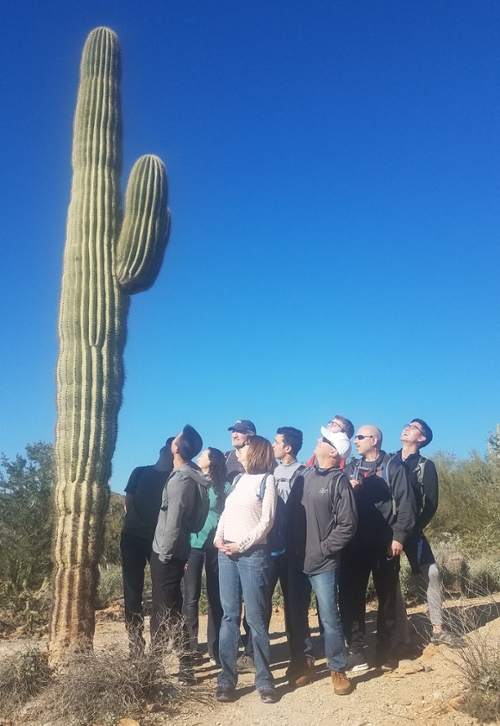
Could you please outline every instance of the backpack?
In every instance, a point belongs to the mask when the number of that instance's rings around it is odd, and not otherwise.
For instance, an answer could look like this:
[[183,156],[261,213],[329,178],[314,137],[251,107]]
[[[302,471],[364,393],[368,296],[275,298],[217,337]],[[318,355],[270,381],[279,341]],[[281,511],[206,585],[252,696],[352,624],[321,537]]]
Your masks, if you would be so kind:
[[[392,503],[392,514],[395,518],[397,514],[397,508],[396,501],[394,497],[394,493],[390,485],[387,474],[387,470],[388,464],[398,455],[386,453],[383,458],[379,468],[378,468],[370,474],[381,478],[385,481],[390,492]],[[359,473],[361,466],[361,459],[356,459],[354,468],[352,478],[357,479],[359,478]]]
[[417,514],[418,517],[421,514],[425,507],[425,503],[426,497],[424,487],[424,478],[425,466],[428,459],[420,455],[417,465],[414,470],[414,472],[416,475],[420,493],[421,497],[422,505],[420,509]]
[[209,511],[209,495],[208,488],[196,480],[197,489],[197,493],[195,505],[189,524],[190,532],[192,534],[198,534],[203,528],[207,519]]
[[[267,542],[270,554],[273,557],[283,554],[285,550],[286,516],[286,507],[285,503],[281,497],[277,495],[276,509],[274,523],[267,535]],[[258,497],[262,503],[265,491],[267,479],[269,475],[267,472],[263,477],[260,486]],[[239,474],[234,480],[233,487],[234,488],[243,474]]]

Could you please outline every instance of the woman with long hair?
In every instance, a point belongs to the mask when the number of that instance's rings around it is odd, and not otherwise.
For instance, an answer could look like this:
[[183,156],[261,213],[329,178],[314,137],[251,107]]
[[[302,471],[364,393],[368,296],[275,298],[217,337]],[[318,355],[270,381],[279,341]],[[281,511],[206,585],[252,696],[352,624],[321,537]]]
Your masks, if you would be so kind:
[[267,543],[267,535],[273,525],[275,515],[277,494],[273,472],[276,464],[271,443],[265,438],[255,435],[237,453],[245,472],[233,481],[233,489],[227,498],[224,510],[219,521],[214,542],[219,551],[219,585],[223,613],[219,641],[219,654],[221,663],[216,698],[219,702],[229,702],[233,700],[238,677],[237,670],[237,660],[242,604],[244,599],[246,618],[252,637],[256,670],[255,684],[263,703],[274,703],[278,700],[269,663],[270,655],[266,600],[270,571],[270,555]]
[[207,640],[209,659],[215,664],[219,662],[219,633],[222,615],[222,609],[220,600],[218,574],[218,552],[213,542],[217,525],[224,506],[225,499],[231,488],[226,482],[225,455],[218,449],[209,447],[202,452],[197,461],[199,467],[210,480],[209,497],[209,510],[204,527],[199,533],[191,535],[191,550],[184,574],[184,601],[183,612],[188,630],[191,650],[196,652],[198,645],[198,610],[201,588],[203,566],[205,566],[207,598],[208,602],[208,619]]

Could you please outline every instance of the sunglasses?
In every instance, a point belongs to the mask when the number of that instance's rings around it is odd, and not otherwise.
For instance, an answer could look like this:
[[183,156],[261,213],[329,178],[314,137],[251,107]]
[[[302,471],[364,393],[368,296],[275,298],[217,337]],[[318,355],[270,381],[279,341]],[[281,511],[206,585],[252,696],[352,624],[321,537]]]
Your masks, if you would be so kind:
[[333,447],[334,446],[326,437],[322,437],[322,442],[327,444]]
[[373,435],[357,435],[353,438],[355,438],[355,440],[362,440],[366,438],[374,438]]

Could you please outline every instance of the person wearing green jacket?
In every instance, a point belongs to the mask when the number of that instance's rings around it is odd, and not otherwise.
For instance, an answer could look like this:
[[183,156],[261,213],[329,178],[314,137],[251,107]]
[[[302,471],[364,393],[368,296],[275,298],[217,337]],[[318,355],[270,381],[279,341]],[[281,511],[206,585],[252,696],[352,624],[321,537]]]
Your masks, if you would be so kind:
[[207,641],[209,658],[214,665],[219,663],[219,633],[222,615],[222,609],[220,600],[218,574],[218,551],[213,544],[214,536],[220,516],[223,510],[226,497],[232,488],[226,481],[226,473],[225,456],[220,450],[210,447],[202,452],[197,462],[203,473],[207,475],[211,481],[209,492],[209,510],[204,527],[199,533],[191,535],[191,551],[184,574],[184,602],[183,611],[189,635],[191,652],[198,649],[198,609],[201,589],[203,565],[205,566],[208,607],[208,620]]

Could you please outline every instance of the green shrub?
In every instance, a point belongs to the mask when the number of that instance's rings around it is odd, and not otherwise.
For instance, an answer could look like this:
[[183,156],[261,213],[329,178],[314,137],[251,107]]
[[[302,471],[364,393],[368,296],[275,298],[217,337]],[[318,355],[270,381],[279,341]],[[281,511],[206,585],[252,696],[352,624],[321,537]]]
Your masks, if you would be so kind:
[[97,601],[96,605],[97,609],[104,609],[110,606],[114,600],[123,597],[123,585],[121,565],[111,565],[109,566],[101,566],[100,570],[97,594]]
[[3,628],[24,625],[31,631],[47,620],[49,602],[47,597],[52,567],[50,554],[54,519],[52,493],[53,489],[53,453],[51,445],[40,442],[26,447],[27,458],[19,456],[12,462],[2,455],[0,462],[0,608]]

